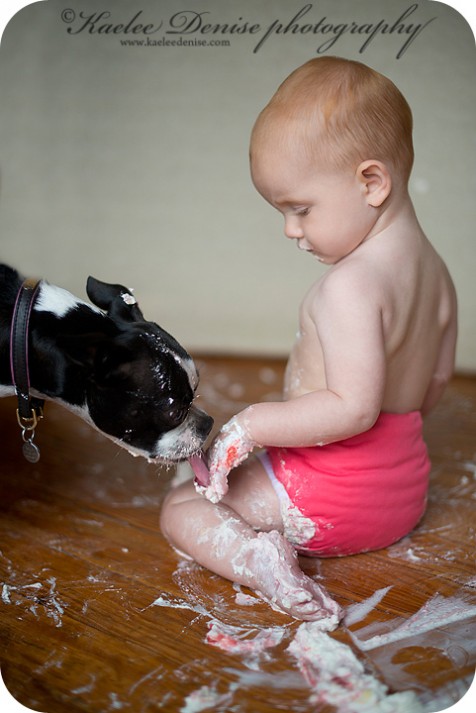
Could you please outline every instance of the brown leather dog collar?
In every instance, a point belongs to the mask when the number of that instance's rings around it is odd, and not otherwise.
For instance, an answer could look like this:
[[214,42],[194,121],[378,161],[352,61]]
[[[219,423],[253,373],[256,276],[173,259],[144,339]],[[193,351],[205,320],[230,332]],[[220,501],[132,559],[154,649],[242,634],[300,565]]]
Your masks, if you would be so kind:
[[40,457],[39,449],[33,442],[35,431],[38,421],[42,418],[44,401],[30,396],[30,385],[28,351],[30,315],[39,289],[40,280],[28,279],[23,282],[18,292],[13,312],[10,336],[10,361],[12,381],[18,400],[17,419],[22,432],[23,445],[22,450],[25,457],[30,463],[36,463]]

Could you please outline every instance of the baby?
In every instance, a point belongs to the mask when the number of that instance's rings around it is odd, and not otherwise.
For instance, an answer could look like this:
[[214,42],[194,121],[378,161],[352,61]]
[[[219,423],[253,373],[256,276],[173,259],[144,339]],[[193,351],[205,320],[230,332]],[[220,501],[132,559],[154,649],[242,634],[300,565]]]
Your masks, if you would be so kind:
[[[252,180],[259,193],[284,216],[286,236],[329,268],[307,293],[300,308],[299,333],[287,365],[283,401],[253,404],[226,423],[209,449],[210,485],[202,488],[190,481],[170,491],[163,506],[162,529],[173,545],[216,573],[255,590],[273,606],[299,619],[339,621],[340,609],[316,583],[301,571],[296,553],[321,557],[348,555],[387,547],[411,531],[425,512],[430,465],[422,435],[422,417],[437,403],[453,371],[456,336],[456,295],[447,269],[419,226],[407,188],[413,159],[411,110],[394,83],[363,64],[334,57],[321,57],[308,62],[288,76],[259,116],[252,132],[250,154]],[[250,456],[256,446],[267,448]]]

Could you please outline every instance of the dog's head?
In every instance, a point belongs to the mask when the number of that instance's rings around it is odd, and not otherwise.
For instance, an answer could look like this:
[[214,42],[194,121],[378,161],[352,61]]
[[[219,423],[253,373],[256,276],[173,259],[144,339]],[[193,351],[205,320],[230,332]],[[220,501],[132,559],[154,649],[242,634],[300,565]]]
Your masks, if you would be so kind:
[[75,346],[68,338],[68,355],[83,363],[88,361],[88,374],[86,384],[86,405],[89,417],[99,429],[123,445],[132,453],[162,462],[181,461],[202,447],[213,425],[213,419],[193,404],[198,381],[198,374],[192,358],[174,338],[154,322],[146,321],[131,291],[121,285],[105,283],[90,277],[87,284],[87,292],[90,300],[106,314],[109,327],[104,333],[77,337]]

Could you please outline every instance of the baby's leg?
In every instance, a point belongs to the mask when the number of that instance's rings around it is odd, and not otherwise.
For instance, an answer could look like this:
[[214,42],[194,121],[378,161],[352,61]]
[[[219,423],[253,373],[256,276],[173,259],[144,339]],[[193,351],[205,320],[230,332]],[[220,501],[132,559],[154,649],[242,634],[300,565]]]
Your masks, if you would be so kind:
[[252,458],[230,474],[228,492],[221,502],[214,504],[197,494],[191,481],[171,490],[164,503],[161,522],[163,531],[174,546],[210,570],[230,580],[252,588],[272,605],[300,619],[314,620],[333,615],[339,616],[339,607],[313,580],[301,571],[295,551],[282,535],[283,526],[278,498],[259,460]]

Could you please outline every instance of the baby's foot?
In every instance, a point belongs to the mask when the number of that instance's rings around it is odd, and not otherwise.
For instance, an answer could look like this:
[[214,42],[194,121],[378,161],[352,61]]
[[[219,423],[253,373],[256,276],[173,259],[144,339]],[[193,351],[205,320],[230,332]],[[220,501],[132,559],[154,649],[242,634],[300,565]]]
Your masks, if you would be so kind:
[[260,533],[243,547],[233,561],[237,574],[249,574],[251,581],[250,586],[275,609],[285,612],[298,619],[313,621],[322,620],[322,629],[331,630],[336,628],[342,615],[340,607],[320,586],[300,569],[296,553],[288,541],[276,531]]

